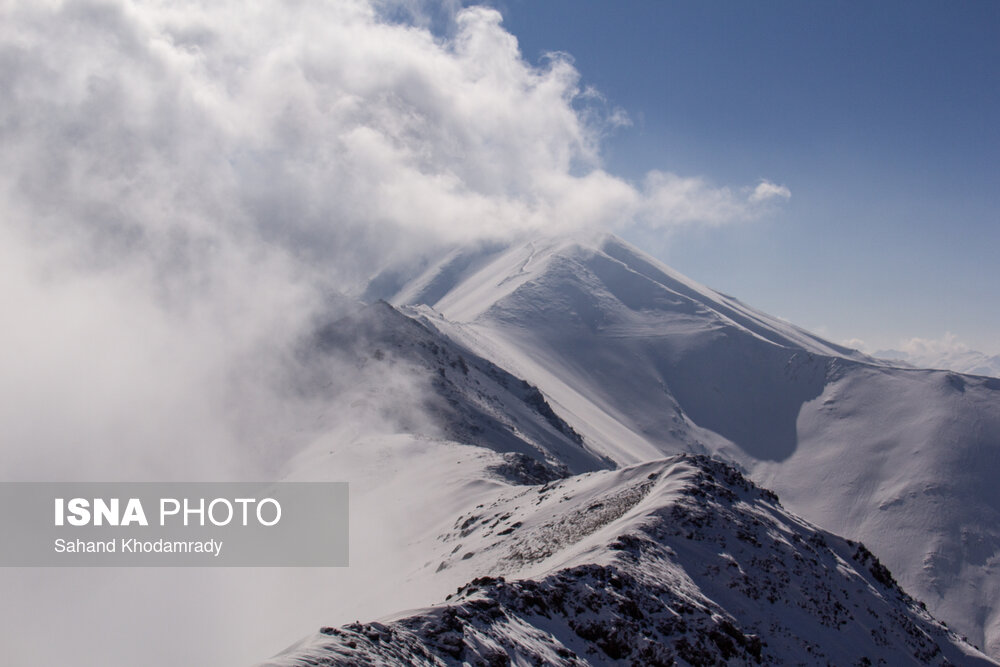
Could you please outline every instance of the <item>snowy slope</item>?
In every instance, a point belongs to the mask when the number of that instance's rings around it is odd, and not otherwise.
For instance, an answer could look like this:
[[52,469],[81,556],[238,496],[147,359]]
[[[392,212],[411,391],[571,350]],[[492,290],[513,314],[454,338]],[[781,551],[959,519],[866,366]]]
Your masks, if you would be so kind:
[[737,462],[757,480],[780,494],[790,509],[827,529],[866,543],[895,571],[905,589],[925,600],[932,611],[998,657],[1000,648],[1000,488],[1000,380],[899,367],[830,343],[687,279],[617,239],[607,236],[588,240],[543,239],[502,248],[479,249],[466,258],[454,253],[440,263],[431,263],[390,299],[432,331],[538,387],[553,411],[582,437],[584,450],[623,467],[680,452],[715,453]]
[[443,603],[387,617],[380,621],[323,628],[265,664],[271,667],[312,664],[500,665],[521,664],[583,665],[830,664],[857,665],[996,665],[950,632],[896,586],[891,574],[865,547],[819,530],[785,511],[774,495],[751,484],[730,466],[702,457],[679,456],[618,470],[584,474],[538,486],[498,486],[491,499],[458,516],[435,541],[445,558],[436,569],[462,568],[471,578]]

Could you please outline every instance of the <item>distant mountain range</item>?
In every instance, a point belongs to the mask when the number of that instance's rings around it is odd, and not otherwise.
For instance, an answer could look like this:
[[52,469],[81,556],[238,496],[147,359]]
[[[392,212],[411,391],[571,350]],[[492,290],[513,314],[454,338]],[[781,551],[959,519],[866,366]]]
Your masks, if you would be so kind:
[[938,350],[931,346],[911,351],[906,351],[893,349],[881,350],[874,352],[874,356],[891,361],[896,361],[914,367],[952,370],[963,374],[982,375],[994,377],[1000,377],[1000,355],[989,355],[974,350],[966,349]]
[[[289,479],[346,479],[352,482],[352,550],[356,585],[328,626],[267,664],[773,664],[996,664],[972,646],[1000,658],[1000,407],[1000,379],[909,367],[849,350],[697,284],[611,235],[586,239],[553,238],[459,249],[408,267],[393,267],[372,279],[365,305],[319,329],[304,354],[308,367],[321,369],[329,357],[410,379],[395,389],[378,383],[358,391],[357,405],[379,401],[390,432],[323,439],[288,464]],[[409,408],[385,409],[394,390]]]

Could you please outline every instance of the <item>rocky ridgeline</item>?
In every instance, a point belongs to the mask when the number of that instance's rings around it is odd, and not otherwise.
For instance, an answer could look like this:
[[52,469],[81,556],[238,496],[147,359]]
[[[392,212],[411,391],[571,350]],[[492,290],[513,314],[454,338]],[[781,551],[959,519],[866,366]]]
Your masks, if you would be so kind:
[[[889,571],[864,546],[821,531],[785,511],[774,494],[753,484],[731,466],[706,457],[680,456],[663,461],[660,472],[646,477],[654,485],[641,505],[618,521],[622,529],[597,556],[588,551],[589,562],[574,562],[571,554],[559,567],[530,578],[479,577],[464,586],[441,605],[419,610],[394,620],[325,628],[268,665],[568,665],[747,665],[770,664],[903,665],[994,664],[939,623],[899,588]],[[547,490],[574,483],[571,478],[545,484]],[[569,501],[560,505],[567,514],[580,513]],[[543,526],[559,524],[551,518],[537,522]],[[655,485],[668,476],[674,484]]]

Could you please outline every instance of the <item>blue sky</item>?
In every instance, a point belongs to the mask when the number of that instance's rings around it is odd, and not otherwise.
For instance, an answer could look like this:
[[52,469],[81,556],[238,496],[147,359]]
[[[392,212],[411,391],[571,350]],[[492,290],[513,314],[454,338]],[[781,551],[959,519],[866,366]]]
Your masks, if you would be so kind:
[[793,197],[767,217],[738,225],[693,229],[666,237],[637,232],[630,239],[688,275],[762,309],[839,340],[860,338],[872,349],[888,347],[907,337],[939,338],[949,331],[974,349],[1000,354],[1000,279],[996,265],[1000,235],[1000,3],[884,2],[880,3],[784,2],[597,2],[592,0],[504,1],[495,3],[527,60],[538,63],[547,50],[570,53],[585,85],[592,85],[628,114],[633,124],[611,133],[603,148],[606,169],[636,182],[651,168],[704,177],[716,185],[740,185],[764,179],[789,187]]

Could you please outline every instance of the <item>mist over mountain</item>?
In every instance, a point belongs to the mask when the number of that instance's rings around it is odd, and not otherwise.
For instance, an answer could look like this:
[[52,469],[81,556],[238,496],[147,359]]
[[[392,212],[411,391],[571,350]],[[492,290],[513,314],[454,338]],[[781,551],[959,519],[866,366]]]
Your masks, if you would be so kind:
[[[290,664],[308,654],[318,660],[505,664],[503,655],[567,664],[686,660],[787,661],[803,659],[841,664],[972,663],[976,645],[997,657],[1000,524],[996,448],[1000,440],[1000,383],[996,379],[904,367],[834,344],[683,277],[614,236],[535,237],[531,241],[465,247],[375,276],[365,295],[373,304],[323,329],[315,355],[350,349],[367,363],[404,362],[426,380],[422,411],[437,430],[403,429],[405,435],[311,448],[287,466],[292,478],[317,479],[338,469],[361,475],[358,455],[394,462],[365,491],[366,497],[431,494],[434,509],[407,520],[397,591],[422,590],[360,625],[332,625],[273,664]],[[670,542],[678,527],[666,519],[673,492],[682,494],[713,536],[683,530],[682,539],[707,540],[709,551],[688,561],[686,547]],[[700,580],[720,557],[719,567],[771,582],[722,587]],[[856,654],[839,653],[845,635],[827,634],[824,626],[859,635],[850,645],[875,645]],[[690,595],[699,600],[693,617],[677,626],[661,622],[686,616],[674,606]],[[578,603],[573,598],[619,576],[626,593],[607,589]],[[660,486],[670,465],[705,473]],[[738,471],[781,497],[780,519],[768,508],[774,496],[745,481]],[[778,525],[815,526],[791,540]],[[829,577],[876,579],[857,589]],[[935,617],[962,636],[928,630]],[[753,500],[719,489],[732,483],[752,494]],[[649,545],[634,552],[620,546],[631,538]],[[626,598],[641,604],[637,616],[621,606]],[[760,552],[733,552],[735,543],[754,545]],[[831,555],[816,541],[840,544]],[[833,607],[809,607],[817,596]],[[758,607],[768,585],[773,599]],[[403,609],[438,603],[422,612]],[[776,562],[762,554],[786,553]]]
[[[791,662],[977,664],[1000,658],[1000,526],[998,381],[993,360],[906,348],[908,366],[851,350],[692,281],[602,230],[637,231],[663,239],[682,229],[720,229],[765,218],[794,200],[782,160],[727,171],[671,155],[615,173],[601,149],[606,136],[633,121],[586,80],[568,53],[525,54],[497,9],[443,2],[433,30],[423,0],[246,3],[233,0],[13,0],[0,8],[0,304],[0,417],[4,481],[127,480],[337,480],[351,483],[351,567],[331,570],[3,570],[0,636],[5,664],[243,664],[266,657],[317,625],[325,628],[274,659],[277,664],[543,662]],[[822,176],[837,201],[850,201],[832,171]]]

